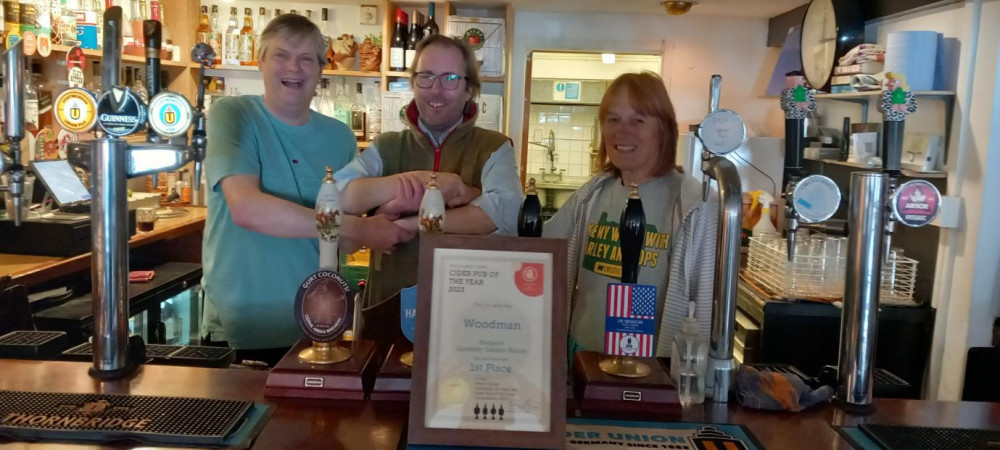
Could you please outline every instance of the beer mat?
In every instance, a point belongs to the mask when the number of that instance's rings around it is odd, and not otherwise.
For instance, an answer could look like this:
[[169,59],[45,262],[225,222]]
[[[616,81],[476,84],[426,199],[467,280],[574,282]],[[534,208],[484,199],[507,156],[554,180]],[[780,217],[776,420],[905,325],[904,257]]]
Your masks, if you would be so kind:
[[[648,422],[595,419],[567,418],[565,450],[596,450],[630,448],[664,449],[675,450],[715,449],[734,450],[755,450],[763,448],[751,432],[742,425],[732,424],[714,424],[679,422]],[[408,445],[407,448],[418,449],[443,448],[439,446]],[[446,447],[450,448],[478,448],[476,447]]]
[[[202,364],[217,363],[221,366],[227,366],[235,359],[235,349],[228,347],[200,346],[187,346],[152,344],[146,344],[146,357],[155,359],[157,363],[173,362],[191,364]],[[85,342],[67,350],[61,353],[69,359],[81,359],[89,360],[92,356],[92,343]]]
[[949,428],[863,424],[858,427],[850,427],[834,426],[836,430],[856,448],[867,450],[871,449],[900,450],[957,450],[995,448],[1000,447],[1000,430]]
[[107,443],[117,441],[133,441],[148,445],[232,447],[247,448],[262,428],[272,411],[272,406],[246,401],[171,397],[7,391],[0,391],[0,437],[18,441],[41,441]]
[[34,331],[22,330],[11,332],[0,337],[0,345],[7,346],[37,346],[45,344],[55,339],[65,336],[65,333],[60,331]]

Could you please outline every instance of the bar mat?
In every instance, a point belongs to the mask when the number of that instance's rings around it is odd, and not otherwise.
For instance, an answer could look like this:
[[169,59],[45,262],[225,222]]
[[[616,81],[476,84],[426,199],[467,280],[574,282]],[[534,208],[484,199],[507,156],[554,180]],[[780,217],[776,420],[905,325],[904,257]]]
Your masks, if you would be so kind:
[[157,445],[236,446],[247,447],[262,427],[265,419],[270,416],[270,407],[246,401],[169,397],[0,391],[0,435],[15,440],[87,442],[105,442],[128,440]]
[[11,332],[0,337],[0,358],[44,359],[58,355],[66,346],[66,333],[59,331],[34,331],[22,330]]
[[1000,430],[925,427],[911,426],[899,426],[868,424],[862,424],[859,428],[882,448],[894,450],[898,449],[915,450],[955,450],[1000,448]]
[[[755,450],[764,448],[743,425],[729,424],[713,424],[678,422],[638,422],[596,419],[567,418],[565,450],[596,450],[630,448],[689,449]],[[416,449],[441,448],[434,446],[407,445],[407,448]],[[446,447],[450,449],[465,449],[478,447]]]
[[[152,358],[154,363],[165,364],[217,367],[224,368],[229,366],[235,359],[235,349],[227,347],[197,346],[186,346],[151,344],[146,344],[146,358]],[[66,359],[77,360],[91,360],[93,351],[91,343],[85,342],[67,350],[62,353]]]

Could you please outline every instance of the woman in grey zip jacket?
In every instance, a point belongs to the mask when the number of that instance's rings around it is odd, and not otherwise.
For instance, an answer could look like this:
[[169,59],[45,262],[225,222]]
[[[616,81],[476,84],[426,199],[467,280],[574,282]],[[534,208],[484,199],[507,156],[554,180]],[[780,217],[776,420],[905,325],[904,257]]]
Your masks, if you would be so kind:
[[598,149],[602,170],[578,190],[545,225],[543,237],[568,239],[567,289],[570,298],[567,321],[569,328],[569,358],[581,350],[605,352],[605,326],[606,284],[619,282],[621,256],[617,233],[618,220],[632,182],[638,185],[647,223],[644,246],[640,259],[639,283],[657,286],[656,356],[670,356],[671,338],[679,332],[690,302],[694,302],[700,335],[707,340],[710,328],[715,261],[718,201],[713,194],[703,203],[700,182],[684,175],[676,165],[677,129],[675,114],[662,80],[655,74],[645,72],[621,75],[611,84],[602,100],[599,112],[602,140]]

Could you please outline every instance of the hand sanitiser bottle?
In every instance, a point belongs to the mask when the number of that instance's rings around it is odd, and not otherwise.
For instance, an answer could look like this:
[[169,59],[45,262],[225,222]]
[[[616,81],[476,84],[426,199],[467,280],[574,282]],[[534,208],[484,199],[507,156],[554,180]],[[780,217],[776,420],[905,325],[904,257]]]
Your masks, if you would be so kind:
[[695,313],[695,302],[688,302],[688,316],[684,319],[681,331],[673,338],[670,370],[679,394],[680,403],[683,405],[704,403],[705,397],[705,376],[707,365],[708,346],[706,341],[700,338]]

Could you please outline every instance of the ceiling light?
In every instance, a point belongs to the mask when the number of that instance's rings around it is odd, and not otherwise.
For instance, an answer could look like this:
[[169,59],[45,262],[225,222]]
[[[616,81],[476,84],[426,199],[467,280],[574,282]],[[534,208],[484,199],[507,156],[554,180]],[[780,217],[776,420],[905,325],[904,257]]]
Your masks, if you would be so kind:
[[615,54],[613,53],[601,53],[602,61],[605,64],[614,64],[615,62]]
[[660,3],[664,6],[667,13],[671,15],[682,15],[690,11],[692,7],[697,2],[691,1],[664,1]]

